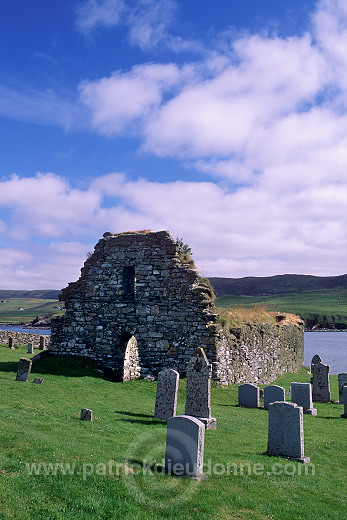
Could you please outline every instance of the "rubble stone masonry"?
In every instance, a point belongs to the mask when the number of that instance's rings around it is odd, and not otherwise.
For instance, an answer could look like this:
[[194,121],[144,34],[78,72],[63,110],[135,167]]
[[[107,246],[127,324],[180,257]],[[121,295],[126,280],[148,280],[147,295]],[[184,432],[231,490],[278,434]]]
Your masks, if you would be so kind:
[[146,231],[114,234],[105,233],[82,268],[80,278],[63,289],[61,299],[65,301],[66,314],[53,320],[50,350],[52,353],[88,357],[113,370],[117,380],[127,380],[158,373],[164,367],[172,368],[185,375],[186,365],[197,347],[202,347],[212,367],[212,377],[225,384],[243,381],[268,383],[285,370],[297,371],[303,363],[303,326],[285,325],[250,327],[225,334],[219,322],[209,288],[196,270],[188,263],[182,263],[176,243],[167,231],[152,232]]

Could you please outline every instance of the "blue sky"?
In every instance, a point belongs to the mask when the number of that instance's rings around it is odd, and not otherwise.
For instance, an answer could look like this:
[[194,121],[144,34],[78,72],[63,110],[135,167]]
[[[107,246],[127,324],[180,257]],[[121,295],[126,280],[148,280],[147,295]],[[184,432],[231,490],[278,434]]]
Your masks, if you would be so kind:
[[0,11],[0,143],[0,288],[17,289],[61,288],[77,278],[87,254],[105,231],[118,232],[141,229],[166,229],[189,244],[202,275],[234,277],[295,273],[321,275],[337,275],[346,272],[346,177],[347,3],[342,0],[217,0],[63,0],[54,3],[43,0],[2,0]]

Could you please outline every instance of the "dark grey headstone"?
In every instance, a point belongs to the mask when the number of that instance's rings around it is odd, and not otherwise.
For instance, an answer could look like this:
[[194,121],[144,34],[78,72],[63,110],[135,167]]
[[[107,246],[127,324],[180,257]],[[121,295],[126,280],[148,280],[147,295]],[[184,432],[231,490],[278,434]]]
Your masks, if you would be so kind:
[[243,407],[256,408],[260,407],[260,393],[259,388],[255,385],[251,383],[246,383],[238,386],[238,405]]
[[268,445],[267,454],[287,458],[306,463],[310,462],[310,458],[304,456],[304,442],[303,419],[303,408],[294,403],[280,402],[269,403],[268,430]]
[[268,409],[269,404],[276,401],[285,401],[285,390],[283,387],[276,385],[269,385],[264,388],[264,409]]
[[92,410],[86,408],[82,408],[81,411],[80,418],[81,420],[92,421],[93,417],[93,413]]
[[312,357],[311,364],[311,373],[313,372],[313,368],[315,364],[322,362],[321,357],[317,354],[316,354]]
[[18,365],[17,373],[16,377],[16,381],[22,381],[26,382],[28,381],[32,366],[32,360],[25,358],[20,358]]
[[344,402],[343,391],[343,387],[347,385],[347,373],[340,373],[339,375],[338,373],[338,378],[339,396],[339,402],[342,403]]
[[340,416],[343,418],[347,418],[347,385],[343,386],[343,393],[344,409],[344,413]]
[[168,419],[167,424],[166,452],[165,455],[165,471],[180,476],[189,475],[193,477],[201,477],[203,471],[204,449],[204,443],[205,427],[203,423],[194,417],[182,415]]
[[42,384],[44,380],[43,378],[35,378],[33,382],[33,383],[38,384]]
[[27,353],[29,354],[33,354],[34,352],[34,348],[32,343],[28,343]]
[[312,392],[310,383],[303,383],[291,382],[291,390],[292,402],[303,408],[303,413],[310,415],[317,415],[317,410],[313,407],[312,396]]
[[331,398],[330,389],[329,373],[330,367],[320,362],[313,365],[312,374],[312,397],[313,401],[330,402]]

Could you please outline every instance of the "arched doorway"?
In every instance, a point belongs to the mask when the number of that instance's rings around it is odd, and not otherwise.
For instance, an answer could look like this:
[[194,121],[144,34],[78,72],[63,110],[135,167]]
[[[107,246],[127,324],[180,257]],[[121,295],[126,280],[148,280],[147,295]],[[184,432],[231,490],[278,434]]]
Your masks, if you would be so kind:
[[134,335],[127,333],[123,333],[120,339],[120,343],[118,353],[118,363],[119,371],[118,369],[119,377],[119,381],[126,381],[133,380],[139,378],[140,374],[139,356],[138,349],[137,341]]

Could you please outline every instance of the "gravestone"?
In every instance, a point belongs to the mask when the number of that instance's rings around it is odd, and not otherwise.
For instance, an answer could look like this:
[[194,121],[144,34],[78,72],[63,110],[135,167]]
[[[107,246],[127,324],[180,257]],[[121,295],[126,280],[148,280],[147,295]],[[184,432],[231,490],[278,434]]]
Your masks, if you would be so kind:
[[343,388],[346,384],[347,386],[347,373],[340,373],[339,375],[338,373],[338,378],[339,396],[339,402],[342,403],[343,403]]
[[340,416],[343,418],[347,418],[347,385],[343,386],[343,395],[344,409],[344,413]]
[[45,350],[46,348],[46,338],[44,336],[40,336],[39,341],[40,341],[39,345],[39,349],[41,350]]
[[205,425],[209,429],[216,429],[216,419],[211,417],[210,394],[210,383],[212,366],[208,362],[207,358],[202,348],[196,348],[194,355],[188,362],[186,373],[187,377],[186,402],[185,407],[185,415],[188,415],[199,418]]
[[93,419],[93,414],[92,410],[86,408],[82,408],[81,410],[80,419],[83,420],[92,421]]
[[17,373],[16,377],[16,381],[22,381],[26,382],[28,381],[32,366],[32,360],[25,358],[20,358],[18,365]]
[[27,352],[29,354],[33,354],[34,352],[34,348],[32,343],[28,343]]
[[260,393],[259,388],[255,385],[251,383],[246,383],[238,386],[238,406],[253,408],[257,408],[260,407]]
[[303,408],[294,403],[282,402],[269,403],[268,432],[268,444],[267,455],[279,456],[301,462],[306,463],[310,463],[310,458],[304,455],[304,442],[303,419]]
[[291,390],[292,402],[303,408],[303,413],[310,415],[317,415],[317,410],[313,407],[312,396],[312,392],[310,383],[303,383],[291,382]]
[[172,474],[179,476],[187,475],[198,478],[203,476],[204,444],[205,426],[201,421],[194,417],[184,415],[168,418],[167,425],[166,450],[165,455],[165,471]]
[[33,383],[38,384],[42,384],[44,380],[43,378],[35,378],[33,382]]
[[11,337],[8,337],[8,348],[13,349],[15,348],[13,342],[13,337],[9,336]]
[[285,390],[283,387],[276,385],[269,385],[264,388],[264,409],[268,409],[269,404],[274,402],[277,401],[285,401]]
[[320,362],[313,365],[312,374],[312,400],[315,401],[326,402],[330,402],[331,399],[330,388],[329,374],[330,366]]
[[177,396],[179,380],[179,373],[173,369],[165,368],[158,375],[155,409],[154,414],[155,417],[162,420],[166,420],[176,415]]
[[311,362],[311,373],[313,373],[313,368],[315,364],[322,362],[322,361],[319,355],[317,354],[313,356]]

